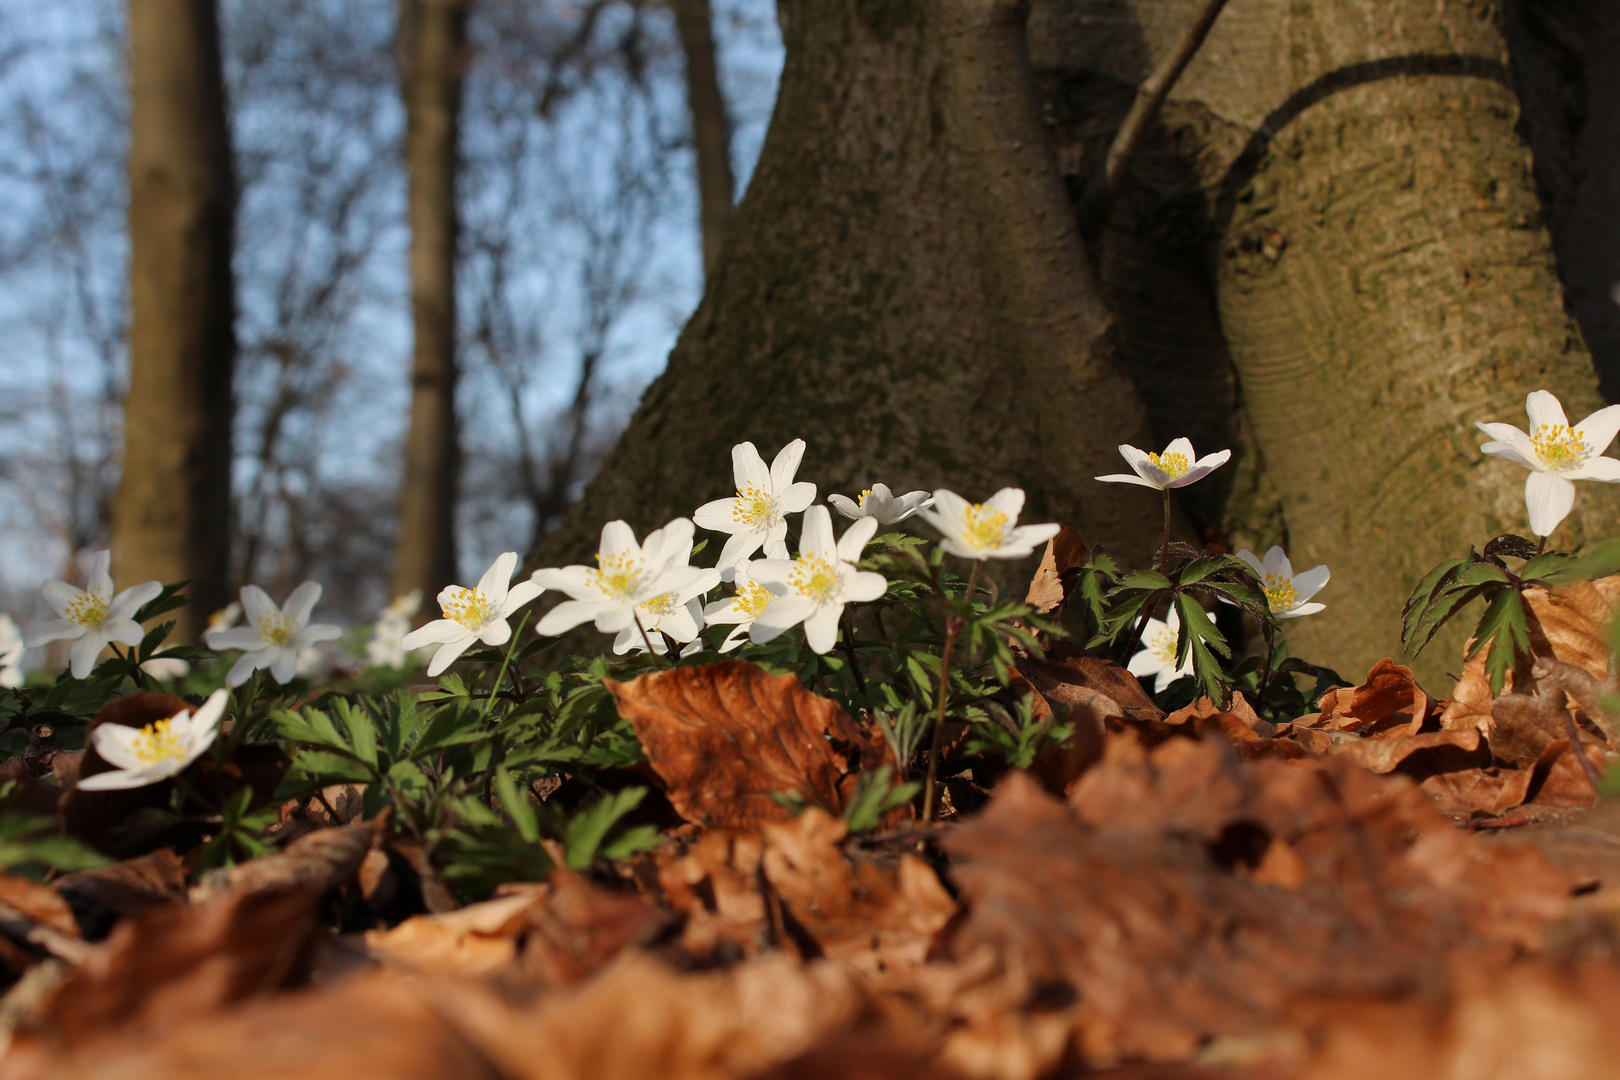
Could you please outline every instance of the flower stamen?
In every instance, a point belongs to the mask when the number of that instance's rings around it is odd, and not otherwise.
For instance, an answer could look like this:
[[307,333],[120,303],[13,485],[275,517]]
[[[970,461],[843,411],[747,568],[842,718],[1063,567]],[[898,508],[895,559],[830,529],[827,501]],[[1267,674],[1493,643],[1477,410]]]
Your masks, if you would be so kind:
[[678,599],[675,593],[671,592],[659,595],[643,602],[639,607],[654,617],[654,621],[665,616],[672,614],[679,606]]
[[1154,452],[1149,452],[1148,456],[1151,464],[1162,471],[1171,479],[1178,479],[1189,471],[1191,464],[1186,456],[1180,453],[1166,453],[1162,455]]
[[1537,426],[1530,438],[1533,447],[1543,462],[1550,468],[1564,468],[1579,464],[1591,455],[1587,445],[1577,432],[1568,425],[1543,425]]
[[789,577],[789,585],[802,595],[824,602],[832,600],[838,588],[838,576],[832,564],[819,554],[799,555]]
[[771,493],[764,489],[751,485],[738,489],[733,508],[733,519],[745,525],[756,526],[767,523],[773,515],[775,507]]
[[642,568],[640,559],[627,552],[608,556],[599,553],[596,557],[599,569],[589,571],[589,580],[593,586],[612,596],[629,596],[635,592]]
[[187,751],[178,733],[173,730],[170,719],[162,719],[141,729],[135,736],[130,751],[143,767],[149,767],[163,761],[184,758]]
[[961,541],[969,547],[978,550],[994,549],[1000,545],[1007,531],[1009,520],[1005,513],[982,504],[970,504],[964,511],[962,516],[963,530],[961,534]]
[[441,609],[445,617],[468,629],[478,629],[490,614],[490,606],[488,600],[476,589],[457,586],[452,589],[452,595],[447,599],[441,601]]
[[99,627],[105,621],[109,608],[108,601],[93,591],[83,591],[66,605],[65,616],[67,620],[84,627],[93,628]]
[[1266,573],[1262,580],[1262,589],[1271,611],[1278,612],[1290,610],[1298,604],[1299,599],[1298,592],[1291,578],[1275,573]]
[[758,619],[774,595],[761,585],[750,581],[742,584],[735,595],[733,602],[736,609],[753,619]]

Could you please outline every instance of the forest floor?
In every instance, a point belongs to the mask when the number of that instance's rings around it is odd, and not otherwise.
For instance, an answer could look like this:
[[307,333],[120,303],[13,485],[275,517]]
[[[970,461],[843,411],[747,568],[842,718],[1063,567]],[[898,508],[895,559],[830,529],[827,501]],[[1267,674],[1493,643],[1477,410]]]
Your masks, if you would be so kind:
[[[340,784],[280,809],[281,849],[189,885],[182,857],[168,847],[44,883],[0,877],[0,958],[17,978],[0,1011],[13,1033],[0,1078],[627,1078],[1207,1078],[1600,1077],[1620,1066],[1620,803],[1598,800],[1592,779],[1609,765],[1609,614],[1620,578],[1527,593],[1538,629],[1534,658],[1493,698],[1478,656],[1446,699],[1434,697],[1388,660],[1289,724],[1263,721],[1239,695],[1225,710],[1205,699],[1167,716],[1120,667],[1059,649],[1018,664],[1040,707],[1067,707],[1078,734],[1022,771],[976,776],[971,759],[947,755],[946,817],[924,825],[906,807],[859,835],[817,805],[795,814],[769,793],[794,790],[835,809],[852,782],[842,709],[799,685],[739,661],[651,674],[613,688],[621,712],[636,716],[665,828],[657,847],[458,906],[412,875],[409,849],[381,846],[387,818],[360,819],[361,791]],[[363,913],[420,889],[419,915],[364,927]]]

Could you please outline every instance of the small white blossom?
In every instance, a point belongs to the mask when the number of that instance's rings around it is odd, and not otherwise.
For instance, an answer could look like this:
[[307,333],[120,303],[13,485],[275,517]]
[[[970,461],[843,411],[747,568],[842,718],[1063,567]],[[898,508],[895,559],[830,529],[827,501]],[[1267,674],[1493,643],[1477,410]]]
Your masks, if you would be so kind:
[[437,677],[478,640],[494,648],[505,644],[511,639],[510,616],[542,593],[542,587],[531,581],[510,584],[518,559],[517,552],[505,552],[498,556],[482,576],[476,587],[446,586],[436,597],[445,618],[431,621],[403,637],[401,644],[406,651],[433,645],[439,646],[427,669],[428,677]]
[[1176,678],[1193,674],[1193,659],[1191,647],[1183,663],[1178,666],[1176,662],[1177,647],[1180,628],[1179,616],[1173,604],[1164,620],[1149,617],[1142,634],[1142,647],[1130,661],[1126,669],[1140,680],[1151,674],[1155,676],[1153,692],[1157,693]]
[[1231,453],[1229,448],[1198,459],[1189,440],[1184,437],[1173,440],[1162,454],[1143,451],[1127,444],[1122,444],[1117,448],[1133,470],[1134,474],[1111,474],[1094,478],[1104,482],[1135,484],[1161,490],[1185,487],[1199,480],[1229,460]]
[[756,644],[766,643],[794,625],[804,623],[807,644],[819,655],[828,652],[836,642],[839,623],[846,604],[875,600],[885,594],[888,582],[880,574],[855,568],[878,525],[876,518],[866,517],[853,523],[835,544],[828,508],[816,505],[805,511],[799,557],[793,560],[764,559],[750,565],[752,579],[774,594],[751,625],[750,638]]
[[245,651],[227,673],[227,685],[234,687],[245,683],[254,670],[268,667],[274,680],[283,684],[294,678],[305,663],[302,654],[318,643],[336,639],[342,634],[341,627],[330,624],[309,624],[310,615],[322,592],[322,586],[314,582],[305,582],[292,592],[283,606],[278,607],[262,589],[254,585],[244,586],[239,593],[248,624],[244,627],[209,631],[205,636],[206,645],[217,651],[239,649]]
[[1620,405],[1612,405],[1594,412],[1572,428],[1556,395],[1540,389],[1527,395],[1526,406],[1531,428],[1528,433],[1510,424],[1476,422],[1476,426],[1493,439],[1480,447],[1484,453],[1504,458],[1531,470],[1526,482],[1525,497],[1532,531],[1539,536],[1549,536],[1572,509],[1575,493],[1573,480],[1593,480],[1610,483],[1620,482],[1620,461],[1602,455],[1620,430]]
[[[664,636],[686,646],[679,655],[685,656],[702,649],[699,633],[704,624],[702,595],[720,583],[720,571],[712,569],[701,569],[702,573],[689,575],[690,579],[684,587],[664,592],[640,603],[636,609],[639,626],[633,624],[620,631],[613,645],[614,654],[645,651],[649,640],[655,652],[662,656],[669,650]],[[665,542],[669,556],[665,561],[666,574],[674,574],[691,570],[691,530],[678,530]],[[680,545],[680,535],[685,535],[687,541],[683,549]]]
[[155,579],[114,594],[109,570],[110,551],[101,551],[93,559],[86,589],[80,589],[59,580],[48,581],[41,588],[41,594],[60,617],[44,624],[28,635],[27,646],[32,647],[58,640],[73,640],[70,669],[75,678],[84,678],[90,674],[100,653],[112,642],[133,647],[141,642],[145,632],[132,617],[140,607],[160,594],[163,586]]
[[408,593],[395,599],[378,614],[372,633],[365,646],[366,661],[370,666],[400,669],[406,665],[407,651],[403,644],[404,638],[410,633],[412,620],[420,608],[422,594],[420,589],[413,589]]
[[0,613],[0,687],[13,688],[22,686],[26,680],[20,666],[26,650],[24,638],[18,626],[9,614]]
[[858,501],[839,494],[829,495],[827,501],[845,517],[851,519],[873,517],[882,525],[894,524],[909,518],[920,510],[933,505],[933,496],[927,491],[913,491],[901,496],[894,496],[885,484],[878,483],[863,491]]
[[766,557],[782,559],[789,557],[785,541],[787,529],[786,515],[803,511],[815,501],[816,485],[810,482],[793,482],[806,446],[803,439],[795,439],[782,448],[768,469],[752,442],[739,443],[732,451],[737,496],[715,500],[700,506],[693,516],[696,525],[729,535],[716,565],[727,577],[736,564],[763,548]]
[[1271,612],[1278,619],[1296,618],[1324,610],[1326,605],[1309,600],[1329,582],[1330,572],[1325,563],[1295,576],[1288,556],[1280,546],[1273,546],[1267,553],[1263,561],[1247,549],[1237,552],[1237,557],[1250,566],[1259,582]]
[[[674,620],[682,620],[685,603],[720,582],[720,571],[689,566],[695,524],[687,518],[679,518],[648,534],[644,544],[638,544],[630,527],[621,520],[604,525],[594,568],[581,565],[535,570],[531,580],[546,588],[559,590],[571,597],[548,612],[537,627],[537,633],[555,636],[591,620],[599,632],[619,635],[627,631],[639,635],[636,622],[644,604],[662,604],[664,597],[683,597],[668,614]],[[683,634],[684,623],[675,622]],[[696,627],[685,640],[696,636]],[[641,625],[651,630],[643,617]]]
[[80,790],[110,790],[142,787],[164,780],[181,772],[206,751],[218,734],[218,724],[227,700],[227,691],[217,689],[196,711],[186,710],[138,729],[112,723],[101,723],[91,733],[90,740],[98,756],[115,767],[114,771],[98,773],[82,779],[76,784]]
[[169,681],[183,678],[191,671],[191,665],[183,659],[165,656],[167,649],[159,649],[153,656],[139,666],[145,674],[160,680]]
[[209,632],[234,628],[240,619],[242,611],[241,602],[232,600],[226,607],[215,612],[209,617],[207,630]]
[[712,625],[736,624],[718,649],[722,654],[738,647],[747,639],[754,624],[774,596],[786,594],[786,586],[779,584],[769,588],[753,579],[752,569],[757,561],[745,560],[737,566],[733,583],[735,590],[733,595],[711,603],[703,611],[705,622]]
[[1061,528],[1059,524],[1016,525],[1026,494],[1019,488],[1002,488],[983,504],[968,503],[963,497],[945,488],[935,492],[932,507],[920,510],[920,515],[942,534],[942,547],[948,552],[964,558],[983,560],[991,558],[1016,559],[1025,557],[1056,534]]

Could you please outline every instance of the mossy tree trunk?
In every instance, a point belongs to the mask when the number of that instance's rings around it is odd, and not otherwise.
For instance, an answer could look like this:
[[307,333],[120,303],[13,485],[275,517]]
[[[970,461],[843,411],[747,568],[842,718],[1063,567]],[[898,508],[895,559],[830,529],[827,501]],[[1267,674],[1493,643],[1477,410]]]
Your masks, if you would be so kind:
[[129,7],[131,117],[129,226],[131,290],[130,383],[125,405],[123,472],[114,508],[114,576],[120,587],[155,578],[168,583],[191,578],[189,607],[179,612],[175,640],[195,640],[210,613],[226,603],[229,534],[234,298],[231,258],[235,195],[214,0],[131,0]]
[[[1221,335],[1193,350],[1215,365],[1228,353],[1275,508],[1268,538],[1285,538],[1297,567],[1326,561],[1334,570],[1325,612],[1290,628],[1294,650],[1357,675],[1380,656],[1398,654],[1399,609],[1407,589],[1433,564],[1503,531],[1527,532],[1522,469],[1479,453],[1474,420],[1524,421],[1524,396],[1539,387],[1559,393],[1574,421],[1601,404],[1591,358],[1567,314],[1525,147],[1514,127],[1520,116],[1496,2],[1399,3],[1399,14],[1355,0],[1247,0],[1230,6],[1172,96],[1155,152],[1137,169],[1137,212],[1116,219],[1114,250],[1201,249],[1201,267]],[[1171,46],[1194,10],[1195,0],[1088,1],[1044,6],[1033,30],[1039,66],[1057,87],[1133,86]],[[1574,513],[1554,540],[1563,546],[1615,532],[1620,496],[1611,488],[1584,484]],[[1148,278],[1126,261],[1111,284],[1114,292],[1137,290],[1137,308],[1176,310],[1201,284]],[[1455,664],[1453,636],[1422,667],[1437,685]]]
[[786,58],[776,111],[754,176],[701,305],[585,497],[535,552],[534,562],[553,563],[587,557],[604,521],[622,517],[644,531],[731,491],[730,446],[752,439],[768,460],[785,442],[802,435],[809,443],[800,476],[831,492],[855,493],[876,480],[897,489],[947,486],[975,500],[1012,484],[1029,491],[1029,517],[1061,518],[1139,558],[1157,543],[1159,507],[1149,492],[1093,483],[1091,476],[1123,467],[1114,445],[1146,440],[1145,416],[1120,362],[1114,328],[1100,300],[1042,129],[1023,39],[1024,5],[993,0],[800,0],[785,6]]

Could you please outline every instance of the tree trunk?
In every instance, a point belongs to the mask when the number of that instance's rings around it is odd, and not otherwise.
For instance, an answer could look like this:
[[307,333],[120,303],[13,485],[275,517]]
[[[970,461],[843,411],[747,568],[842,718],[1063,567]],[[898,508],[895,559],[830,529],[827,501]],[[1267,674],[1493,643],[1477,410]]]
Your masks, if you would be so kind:
[[1146,491],[1092,482],[1091,476],[1124,468],[1114,446],[1147,441],[1144,414],[1115,354],[1115,332],[1101,304],[1040,123],[1022,40],[1022,4],[985,0],[790,3],[784,21],[787,56],[774,118],[720,265],[669,360],[583,499],[535,554],[539,561],[573,560],[592,550],[603,521],[623,517],[643,531],[731,490],[729,447],[753,439],[767,458],[796,435],[809,441],[801,475],[828,492],[856,493],[876,480],[903,489],[946,486],[978,500],[1007,484],[1029,491],[1028,520],[1060,518],[1141,559],[1158,543],[1159,505]]
[[718,79],[710,0],[671,0],[684,58],[687,98],[692,129],[700,203],[700,225],[706,277],[713,274],[733,215],[734,179],[730,157],[730,123]]
[[[1328,611],[1291,626],[1293,651],[1357,675],[1383,655],[1398,655],[1399,613],[1405,594],[1424,571],[1501,531],[1527,532],[1523,470],[1480,453],[1476,419],[1525,423],[1524,396],[1536,387],[1554,390],[1575,421],[1601,404],[1590,356],[1566,314],[1523,143],[1496,3],[1401,3],[1398,18],[1354,0],[1247,0],[1230,6],[1176,89],[1162,122],[1161,152],[1145,161],[1134,178],[1171,211],[1133,225],[1203,251],[1220,325],[1280,516],[1276,523],[1297,566],[1329,563]],[[1090,1],[1044,6],[1036,30],[1041,68],[1057,83],[1134,85],[1172,45],[1197,6],[1195,0]],[[1583,485],[1576,508],[1554,541],[1564,546],[1615,532],[1617,494],[1601,485]],[[1425,657],[1423,672],[1440,685],[1462,627]]]
[[131,114],[129,229],[131,268],[130,384],[126,404],[123,472],[114,510],[114,572],[120,587],[155,578],[169,583],[189,578],[191,604],[179,613],[176,640],[195,640],[210,613],[226,604],[231,453],[234,292],[231,266],[234,185],[214,0],[131,0],[129,7]]
[[429,597],[456,579],[455,517],[459,458],[455,392],[457,374],[455,272],[457,227],[456,188],[459,116],[466,51],[467,0],[400,0],[398,59],[407,120],[406,161],[409,183],[410,260],[414,338],[410,426],[405,447],[405,471],[392,588],[396,596],[418,588]]

